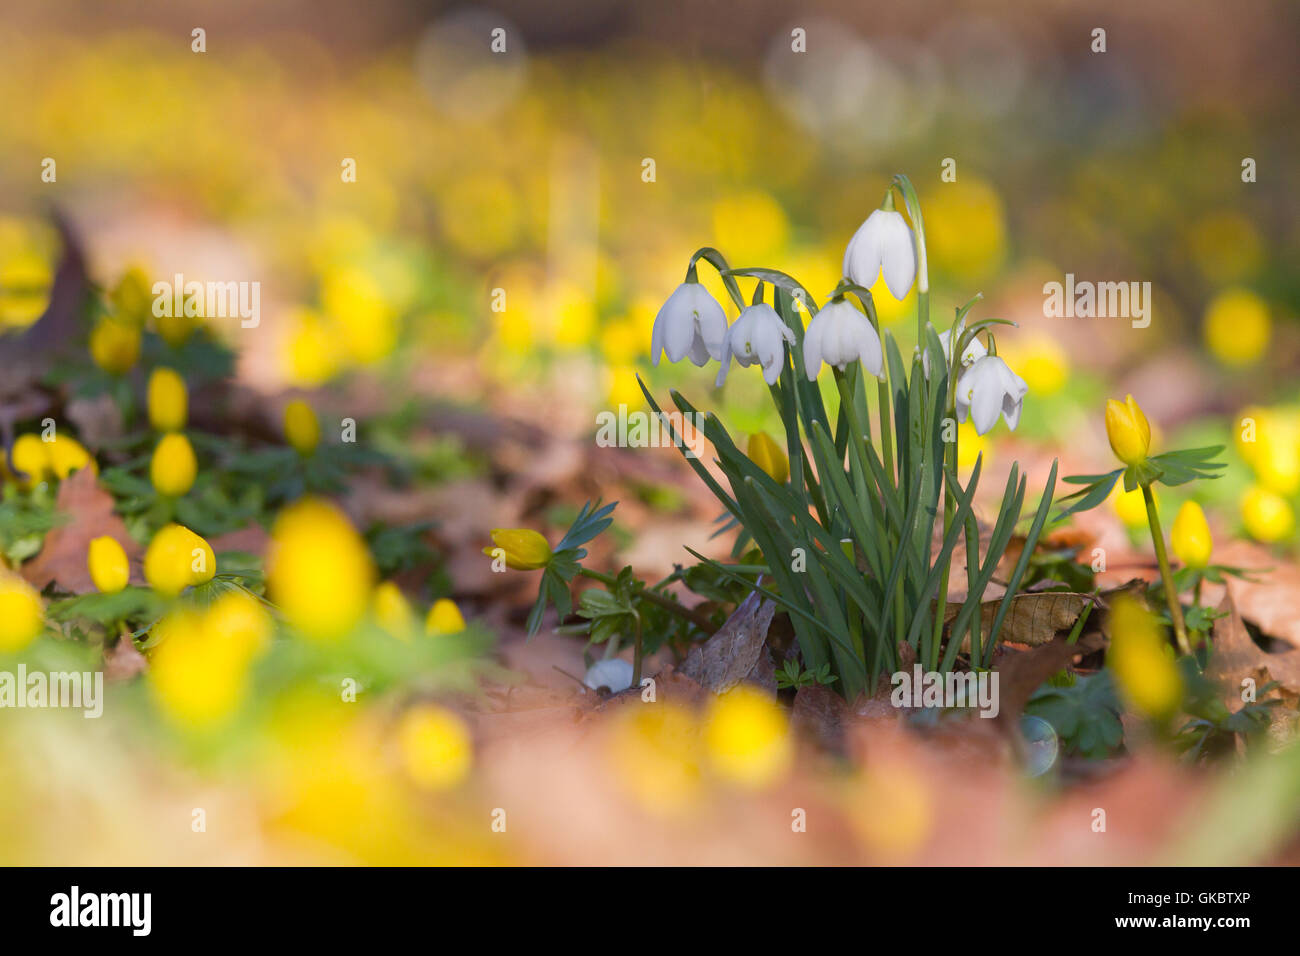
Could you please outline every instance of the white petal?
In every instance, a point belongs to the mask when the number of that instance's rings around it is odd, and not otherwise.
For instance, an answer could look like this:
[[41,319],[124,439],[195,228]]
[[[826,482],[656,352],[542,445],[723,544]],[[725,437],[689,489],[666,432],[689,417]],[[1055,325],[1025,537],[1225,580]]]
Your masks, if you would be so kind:
[[884,359],[880,338],[867,320],[865,329],[860,338],[860,349],[859,354],[860,360],[866,370],[879,379],[884,379]]
[[1005,394],[988,379],[984,379],[976,383],[971,405],[972,417],[978,434],[984,435],[994,427],[1002,410],[1002,400]]
[[917,266],[916,253],[912,231],[901,213],[896,211],[878,210],[873,216],[880,215],[884,217],[881,231],[880,250],[882,268],[887,286],[895,298],[901,300],[905,298],[915,278]]
[[691,294],[697,331],[709,355],[720,360],[722,343],[728,326],[725,314],[721,306],[707,290],[700,283],[690,283],[695,287]]
[[1014,431],[1018,425],[1020,418],[1022,404],[1022,400],[1009,395],[1005,395],[1003,400],[1002,409],[1003,416],[1010,430]]
[[815,380],[818,376],[822,365],[821,338],[826,326],[825,309],[812,318],[807,328],[803,343],[803,351],[805,363],[805,369],[808,379]]
[[691,361],[698,367],[702,367],[710,360],[711,356],[702,338],[697,331],[693,339],[689,354]]
[[591,689],[597,689],[602,686],[607,688],[614,694],[631,687],[634,670],[632,664],[619,658],[612,658],[598,662],[588,669],[584,678],[584,684]]
[[857,284],[867,288],[871,287],[880,273],[882,262],[881,221],[880,216],[885,211],[876,209],[862,224],[852,238],[846,248],[843,274]]

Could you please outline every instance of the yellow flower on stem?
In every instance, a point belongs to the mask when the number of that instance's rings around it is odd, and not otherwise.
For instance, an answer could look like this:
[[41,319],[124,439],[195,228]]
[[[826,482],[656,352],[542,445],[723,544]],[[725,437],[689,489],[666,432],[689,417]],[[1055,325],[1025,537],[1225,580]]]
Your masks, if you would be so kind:
[[1149,452],[1151,435],[1150,426],[1143,411],[1130,393],[1122,403],[1113,399],[1107,401],[1105,420],[1109,443],[1119,460],[1128,465],[1135,465],[1145,460]]
[[79,469],[88,467],[97,474],[97,465],[87,449],[74,438],[56,434],[51,442],[45,442],[51,470],[60,481]]
[[1163,638],[1156,618],[1132,598],[1122,595],[1114,601],[1110,618],[1111,641],[1106,661],[1124,697],[1139,711],[1154,720],[1161,721],[1173,715],[1181,704],[1183,685],[1172,650]]
[[183,434],[173,432],[164,436],[156,446],[151,462],[150,472],[152,484],[158,493],[167,497],[176,498],[185,495],[193,485],[197,474],[197,463],[191,444]]
[[8,572],[0,571],[0,652],[12,653],[22,650],[40,634],[43,628],[43,613],[40,597],[36,590],[22,578]]
[[428,613],[425,624],[426,633],[430,636],[439,636],[459,633],[465,630],[466,624],[464,617],[455,602],[447,598],[442,598],[435,602]]
[[23,473],[25,477],[20,479],[22,485],[29,488],[40,483],[52,475],[48,444],[35,434],[23,434],[14,441],[11,454],[15,471]]
[[1283,540],[1291,534],[1294,528],[1294,512],[1289,502],[1283,497],[1264,487],[1253,486],[1246,491],[1241,500],[1241,512],[1243,523],[1248,533],[1259,542],[1273,543]]
[[111,374],[120,375],[130,370],[135,364],[140,354],[141,336],[139,328],[127,322],[106,316],[99,320],[92,330],[89,343],[92,358],[99,367]]
[[320,426],[315,412],[308,403],[300,399],[294,399],[286,405],[284,413],[284,433],[289,444],[301,455],[306,456],[311,454],[318,445],[320,437]]
[[270,597],[283,611],[290,624],[309,640],[335,642],[351,632],[370,606],[375,568],[364,542],[345,515],[335,505],[323,500],[308,497],[289,506],[277,518],[272,529],[268,560],[267,583]]
[[758,432],[749,438],[747,452],[749,458],[778,484],[783,484],[789,479],[789,460],[784,450],[764,432]]
[[152,427],[163,432],[175,432],[183,428],[187,422],[188,402],[187,390],[184,380],[175,370],[165,367],[158,367],[152,372],[148,383],[147,398],[149,419]]
[[717,774],[730,782],[749,788],[761,788],[770,784],[788,770],[793,758],[793,744],[785,716],[776,702],[758,689],[742,684],[725,694],[715,697],[711,702],[704,733],[704,740],[711,764]]
[[415,617],[410,604],[398,586],[393,581],[383,581],[376,587],[372,596],[372,611],[375,620],[381,628],[396,637],[407,638],[414,629]]
[[1176,556],[1189,568],[1202,569],[1208,565],[1212,550],[1212,536],[1203,511],[1195,501],[1187,500],[1181,507],[1171,527],[1170,538],[1172,548]]
[[105,535],[94,538],[89,544],[87,559],[88,568],[93,582],[99,591],[106,594],[118,593],[125,588],[129,579],[129,565],[127,556],[121,544],[111,536]]
[[523,528],[514,529],[493,529],[490,534],[495,547],[484,549],[484,553],[494,558],[503,557],[508,568],[516,570],[535,570],[546,566],[552,555],[551,548],[545,538],[534,530]]
[[419,786],[431,790],[447,790],[461,783],[469,775],[473,758],[472,740],[465,722],[455,713],[441,706],[425,704],[411,708],[402,718],[397,729],[397,739],[404,769]]
[[211,547],[205,539],[184,526],[173,523],[165,526],[155,534],[146,551],[144,562],[145,579],[154,590],[165,596],[176,596],[186,587],[203,583],[211,579],[215,573],[215,556]]

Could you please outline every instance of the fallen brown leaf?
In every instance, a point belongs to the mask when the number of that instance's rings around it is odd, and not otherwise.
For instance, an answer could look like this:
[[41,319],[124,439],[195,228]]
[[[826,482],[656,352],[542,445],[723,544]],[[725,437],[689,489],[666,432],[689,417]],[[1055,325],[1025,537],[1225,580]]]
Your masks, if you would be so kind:
[[55,506],[63,522],[47,533],[40,553],[22,568],[22,575],[36,588],[43,589],[53,581],[61,590],[74,594],[87,593],[96,590],[87,565],[87,553],[90,540],[105,535],[113,537],[121,544],[131,565],[131,581],[144,584],[139,564],[142,548],[129,534],[122,519],[113,512],[113,497],[98,484],[92,469],[84,468],[62,481]]
[[724,693],[745,680],[767,687],[775,694],[775,684],[770,657],[766,653],[766,637],[775,612],[775,604],[755,591],[741,603],[717,632],[705,642],[692,650],[678,670],[681,674],[696,681],[715,693]]

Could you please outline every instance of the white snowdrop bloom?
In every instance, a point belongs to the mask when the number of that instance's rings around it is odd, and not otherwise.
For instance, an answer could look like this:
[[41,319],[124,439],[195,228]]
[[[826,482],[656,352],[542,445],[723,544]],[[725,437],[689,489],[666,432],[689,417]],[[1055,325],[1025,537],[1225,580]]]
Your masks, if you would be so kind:
[[803,342],[805,369],[809,379],[816,379],[823,363],[834,366],[842,371],[852,362],[861,361],[867,370],[878,378],[883,377],[883,353],[879,336],[867,317],[844,298],[826,304],[809,323]]
[[763,371],[764,380],[770,385],[775,384],[784,365],[785,343],[794,344],[795,338],[793,332],[770,305],[759,303],[745,308],[727,331],[723,343],[721,360],[722,364],[717,380],[718,387],[724,383],[732,356],[742,368],[758,362]]
[[634,670],[632,664],[620,658],[610,658],[596,663],[587,670],[583,684],[594,690],[605,687],[612,693],[619,693],[631,686]]
[[970,415],[978,434],[983,435],[992,429],[1001,413],[1012,431],[1018,426],[1023,399],[1029,389],[1025,381],[1010,369],[1003,359],[995,355],[984,355],[963,372],[957,383],[956,396],[956,407],[959,421],[964,422]]
[[728,327],[723,309],[703,285],[695,281],[685,281],[669,297],[656,315],[652,332],[651,355],[652,365],[658,366],[661,351],[666,352],[670,360],[675,363],[688,356],[695,365],[703,367],[710,358],[721,359],[723,342]]
[[882,271],[891,294],[898,300],[905,298],[915,278],[917,270],[917,258],[912,230],[903,215],[895,210],[882,208],[873,211],[856,232],[846,247],[843,269],[844,275],[860,286],[870,289]]

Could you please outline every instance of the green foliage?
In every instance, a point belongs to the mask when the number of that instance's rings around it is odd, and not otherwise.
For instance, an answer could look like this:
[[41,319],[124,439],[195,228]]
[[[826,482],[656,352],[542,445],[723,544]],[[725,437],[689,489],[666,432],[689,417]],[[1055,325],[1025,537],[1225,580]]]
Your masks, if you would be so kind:
[[1042,719],[1051,724],[1060,739],[1065,752],[1095,759],[1109,756],[1119,748],[1123,740],[1123,728],[1119,718],[1121,710],[1109,672],[1104,670],[1095,675],[1078,677],[1071,685],[1050,681],[1037,689],[1026,704],[1025,713]]
[[825,663],[816,671],[802,669],[798,662],[791,658],[785,661],[782,668],[776,670],[775,677],[778,689],[798,688],[816,685],[828,686],[838,680],[837,676],[830,673],[830,663]]

